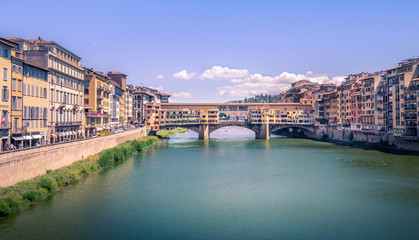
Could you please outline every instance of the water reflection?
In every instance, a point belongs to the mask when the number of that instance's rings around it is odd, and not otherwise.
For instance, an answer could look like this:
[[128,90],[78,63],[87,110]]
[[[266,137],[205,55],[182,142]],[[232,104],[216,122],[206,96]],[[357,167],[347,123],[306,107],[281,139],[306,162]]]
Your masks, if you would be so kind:
[[17,216],[0,219],[0,239],[216,239],[419,239],[418,219],[419,205],[419,160],[417,156],[394,155],[376,151],[359,149],[303,139],[289,139],[274,136],[270,141],[252,139],[248,135],[238,139],[232,139],[242,135],[228,129],[228,139],[216,138],[209,140],[198,140],[198,135],[193,132],[173,136],[168,140],[160,142],[142,152],[134,159],[112,167],[56,194],[51,198]]

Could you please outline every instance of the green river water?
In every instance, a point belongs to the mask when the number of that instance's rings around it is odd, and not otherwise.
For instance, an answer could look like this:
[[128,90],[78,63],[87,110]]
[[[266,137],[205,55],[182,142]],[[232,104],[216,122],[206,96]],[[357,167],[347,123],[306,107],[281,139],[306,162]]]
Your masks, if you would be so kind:
[[252,139],[252,133],[236,128],[224,128],[214,132],[210,141],[198,140],[196,133],[191,132],[174,136],[167,141],[162,141],[148,148],[137,157],[90,176],[75,185],[63,189],[44,201],[35,204],[18,214],[0,219],[0,239],[419,239],[419,157],[411,155],[398,155],[303,139],[276,138],[268,141]]

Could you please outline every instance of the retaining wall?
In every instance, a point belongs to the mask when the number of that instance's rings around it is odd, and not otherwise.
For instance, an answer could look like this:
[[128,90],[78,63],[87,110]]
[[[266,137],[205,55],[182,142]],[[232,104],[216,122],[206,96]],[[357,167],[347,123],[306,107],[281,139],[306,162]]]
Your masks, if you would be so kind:
[[309,136],[310,138],[334,141],[348,143],[357,142],[361,142],[377,144],[384,143],[388,144],[389,147],[393,147],[394,149],[398,149],[419,152],[419,142],[416,138],[411,138],[394,136],[391,134],[379,134],[364,132],[348,130],[347,129],[339,130],[335,128],[329,127],[330,128],[323,127],[325,128],[317,128],[313,134]]
[[45,174],[47,170],[53,170],[67,166],[77,161],[92,155],[96,154],[105,149],[111,148],[126,141],[142,137],[147,135],[145,127],[141,128],[110,135],[64,143],[41,146],[36,148],[17,150],[0,154],[0,187],[5,187],[10,186],[20,181],[32,179],[40,175]]

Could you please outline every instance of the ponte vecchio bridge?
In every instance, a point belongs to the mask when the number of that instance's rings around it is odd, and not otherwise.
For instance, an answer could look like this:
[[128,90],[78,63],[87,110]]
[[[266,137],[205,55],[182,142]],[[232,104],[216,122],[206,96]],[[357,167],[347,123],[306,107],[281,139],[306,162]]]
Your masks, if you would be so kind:
[[309,131],[314,132],[314,126],[312,104],[288,103],[148,103],[145,107],[145,118],[147,130],[154,132],[168,128],[179,127],[198,132],[200,139],[209,139],[211,132],[226,126],[235,126],[247,128],[255,132],[256,138],[261,139],[269,139],[272,132],[283,128],[290,128],[307,133]]

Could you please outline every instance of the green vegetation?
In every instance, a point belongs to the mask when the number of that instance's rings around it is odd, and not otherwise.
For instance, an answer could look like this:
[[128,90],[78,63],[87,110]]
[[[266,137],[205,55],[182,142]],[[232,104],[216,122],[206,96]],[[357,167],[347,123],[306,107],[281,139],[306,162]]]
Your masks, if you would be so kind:
[[188,131],[187,129],[179,128],[175,128],[177,129],[167,130],[162,130],[157,132],[156,135],[162,138],[166,138],[165,139],[171,136],[172,135],[182,133],[184,133]]
[[243,100],[237,100],[231,101],[234,103],[268,103],[273,102],[273,100],[279,95],[272,95],[264,94],[266,95],[261,94],[259,95],[255,95],[254,97],[246,98]]
[[73,163],[72,165],[55,170],[47,170],[46,175],[40,176],[32,180],[23,181],[6,188],[0,188],[0,217],[9,215],[14,212],[18,212],[24,207],[28,205],[32,202],[38,201],[50,195],[59,189],[68,185],[78,182],[82,177],[86,177],[91,173],[116,163],[124,161],[134,154],[141,151],[147,146],[152,144],[158,140],[156,137],[146,137],[135,140],[128,141],[113,148],[105,150],[84,160]]

